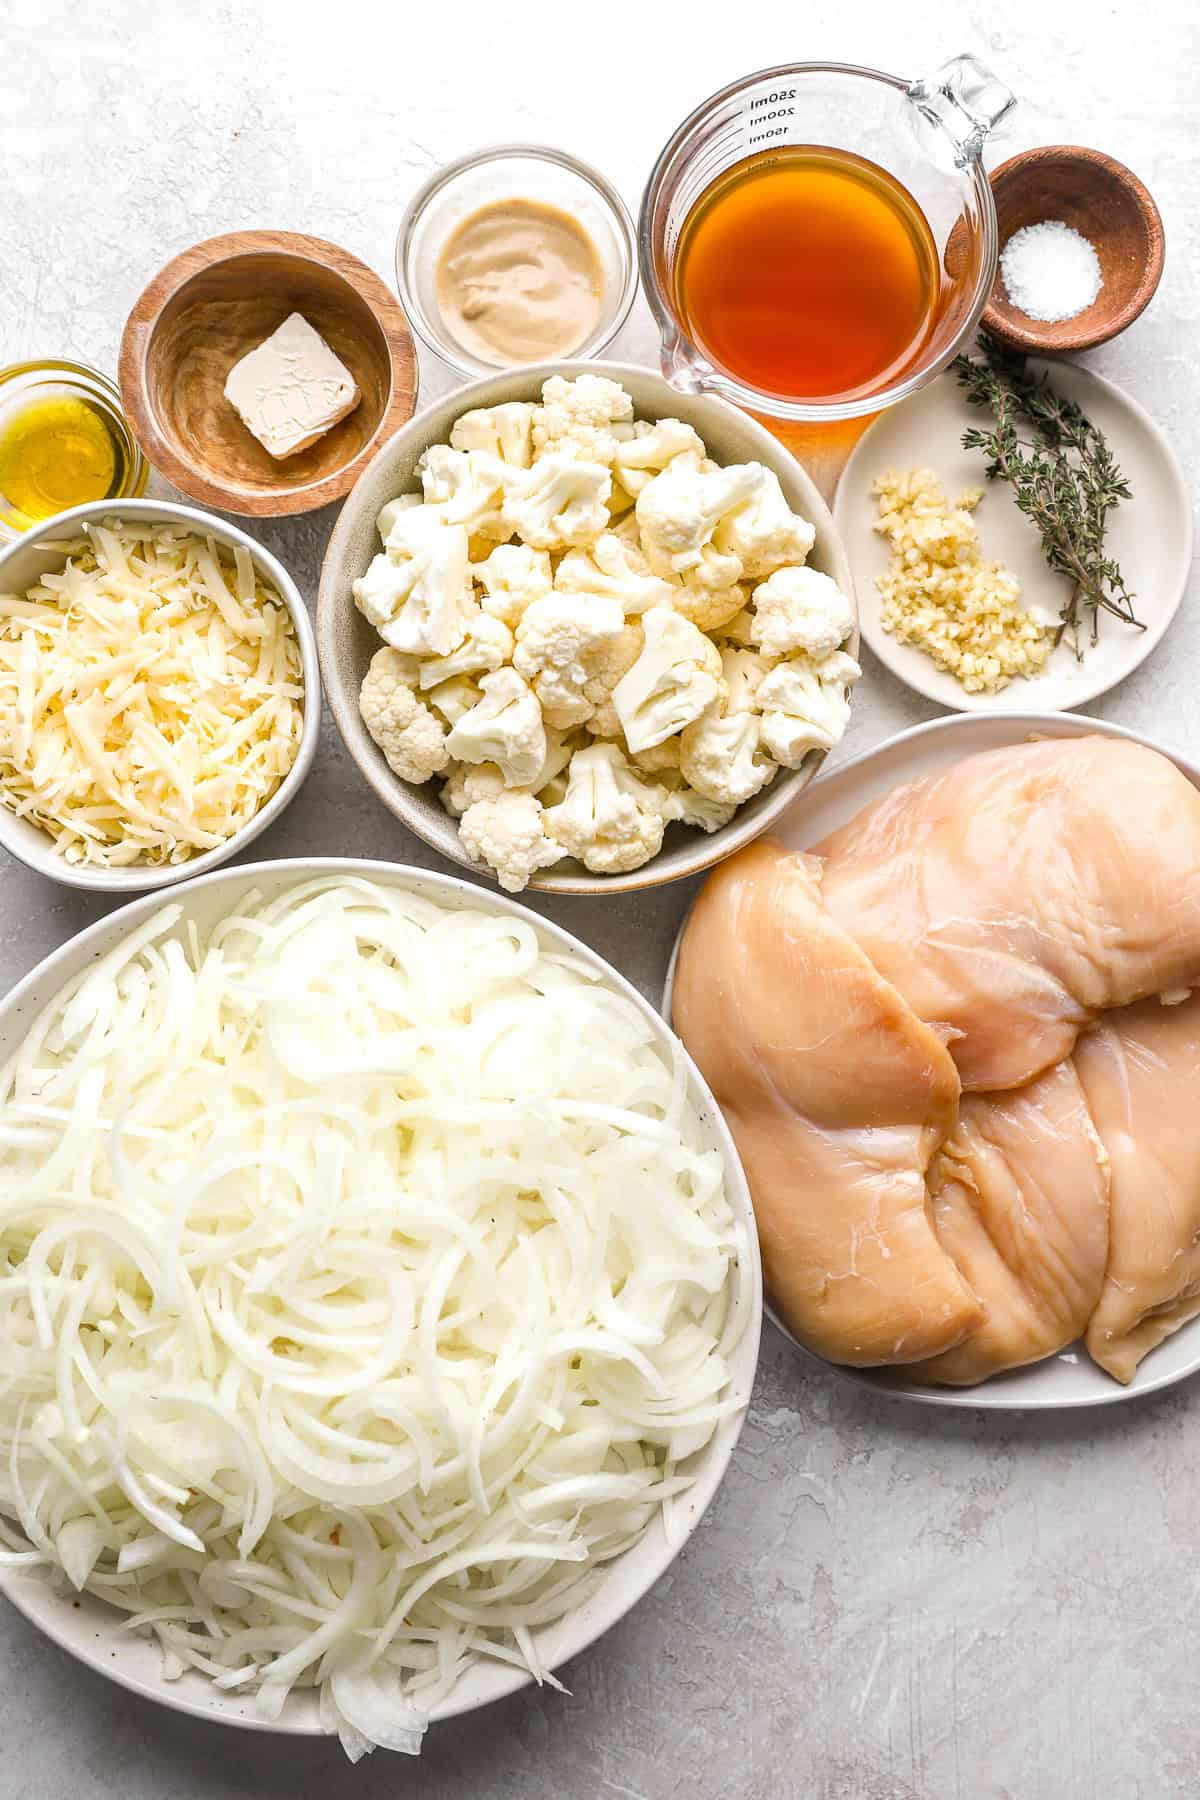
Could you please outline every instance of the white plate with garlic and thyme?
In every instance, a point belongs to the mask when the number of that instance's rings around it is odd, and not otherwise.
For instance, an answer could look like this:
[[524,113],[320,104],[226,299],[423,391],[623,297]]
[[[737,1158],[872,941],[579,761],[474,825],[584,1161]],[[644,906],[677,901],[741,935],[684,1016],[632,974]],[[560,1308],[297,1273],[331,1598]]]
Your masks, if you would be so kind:
[[[988,453],[962,446],[965,431],[995,431],[993,408],[970,403],[952,371],[878,418],[859,441],[840,479],[833,513],[856,580],[862,638],[885,666],[909,687],[949,709],[1004,712],[1020,705],[1062,711],[1081,706],[1120,682],[1149,655],[1164,635],[1183,597],[1193,551],[1191,507],[1183,472],[1164,433],[1138,404],[1111,383],[1074,364],[1030,361],[1027,372],[1047,377],[1054,394],[1082,409],[1118,466],[1130,493],[1107,511],[1101,556],[1117,566],[1137,624],[1101,608],[1094,643],[1091,612],[1082,589],[1077,609],[1079,654],[1059,621],[1076,585],[1048,565],[1039,525],[1019,507],[1013,483],[987,476]],[[1046,469],[1032,498],[1055,524],[1061,519],[1063,484]],[[1070,480],[1065,506],[1088,508],[1077,478]],[[1110,579],[1104,590],[1120,609],[1127,604]],[[1031,428],[1017,415],[1017,435],[1027,444]],[[982,497],[964,512],[958,501],[971,492]],[[889,515],[887,533],[881,532],[881,497]],[[1088,575],[1095,580],[1095,553],[1088,553]]]

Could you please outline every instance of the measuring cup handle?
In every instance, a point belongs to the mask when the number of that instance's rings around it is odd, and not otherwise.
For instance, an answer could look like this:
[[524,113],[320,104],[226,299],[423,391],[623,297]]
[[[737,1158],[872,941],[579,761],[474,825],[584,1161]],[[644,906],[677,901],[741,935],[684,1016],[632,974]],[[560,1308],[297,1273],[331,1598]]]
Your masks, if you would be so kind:
[[953,148],[955,165],[963,169],[978,160],[987,137],[1001,125],[1016,105],[1016,96],[973,54],[961,54],[948,61],[932,74],[910,83],[907,94],[919,114]]
[[678,392],[685,394],[698,394],[705,390],[714,371],[711,364],[671,324],[663,327],[660,364],[664,378]]

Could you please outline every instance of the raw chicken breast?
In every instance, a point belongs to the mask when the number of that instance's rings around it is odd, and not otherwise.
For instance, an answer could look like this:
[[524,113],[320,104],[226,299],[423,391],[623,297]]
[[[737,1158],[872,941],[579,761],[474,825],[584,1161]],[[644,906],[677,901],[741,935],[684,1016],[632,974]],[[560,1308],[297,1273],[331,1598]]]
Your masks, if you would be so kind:
[[1082,1335],[1103,1288],[1109,1241],[1109,1168],[1074,1066],[1067,1059],[1015,1093],[963,1096],[958,1126],[931,1164],[929,1179],[939,1239],[987,1310],[985,1319],[957,1347],[910,1370],[914,1380],[964,1385],[1056,1353]]
[[719,867],[701,892],[682,939],[673,998],[674,1025],[714,1090],[741,1153],[755,1205],[768,1291],[796,1337],[831,1360],[860,1365],[916,1360],[948,1350],[981,1320],[981,1308],[934,1233],[924,1178],[929,1159],[955,1123],[960,1083],[945,1048],[828,915],[822,905],[816,861],[760,840]]
[[1085,1340],[1093,1359],[1119,1381],[1129,1382],[1143,1356],[1200,1312],[1200,997],[1197,993],[1180,1005],[1164,1006],[1157,998],[1115,1013],[1081,1037],[1074,1057],[1091,1112],[1112,1163],[1112,1211],[1107,1278]]
[[818,848],[827,859],[821,886],[828,910],[921,1017],[945,1036],[966,1089],[995,1090],[1018,1086],[1070,1054],[1079,1030],[1102,1010],[1200,980],[1200,794],[1164,756],[1126,740],[1085,736],[1029,743],[975,755],[943,772],[899,788],[867,808]]

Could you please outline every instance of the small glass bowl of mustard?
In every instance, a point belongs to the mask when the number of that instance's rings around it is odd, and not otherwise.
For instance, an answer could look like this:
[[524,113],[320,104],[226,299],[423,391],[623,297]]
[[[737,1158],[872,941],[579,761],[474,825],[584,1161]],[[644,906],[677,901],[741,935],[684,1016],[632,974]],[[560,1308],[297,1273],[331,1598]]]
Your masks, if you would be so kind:
[[66,360],[42,359],[0,368],[0,541],[11,541],[55,514],[92,501],[137,497],[146,487],[148,468],[122,413],[118,389],[105,376],[87,366]]
[[613,186],[592,167],[554,148],[528,144],[500,144],[483,149],[438,169],[413,197],[401,222],[396,249],[397,284],[410,324],[430,350],[459,373],[475,378],[526,363],[599,356],[628,317],[638,284],[636,233],[629,211]]

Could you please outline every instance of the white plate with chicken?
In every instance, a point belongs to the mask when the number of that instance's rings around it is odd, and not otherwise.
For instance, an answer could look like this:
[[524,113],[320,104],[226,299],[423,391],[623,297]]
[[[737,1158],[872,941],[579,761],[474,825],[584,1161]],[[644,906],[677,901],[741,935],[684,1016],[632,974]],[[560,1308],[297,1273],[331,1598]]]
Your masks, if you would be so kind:
[[685,920],[669,974],[664,1006],[723,1107],[754,1193],[773,1320],[793,1341],[863,1386],[929,1404],[1024,1410],[1109,1404],[1166,1387],[1200,1368],[1200,885],[1200,770],[1118,726],[1066,715],[953,716],[906,732],[815,783],[764,837],[719,867]]

